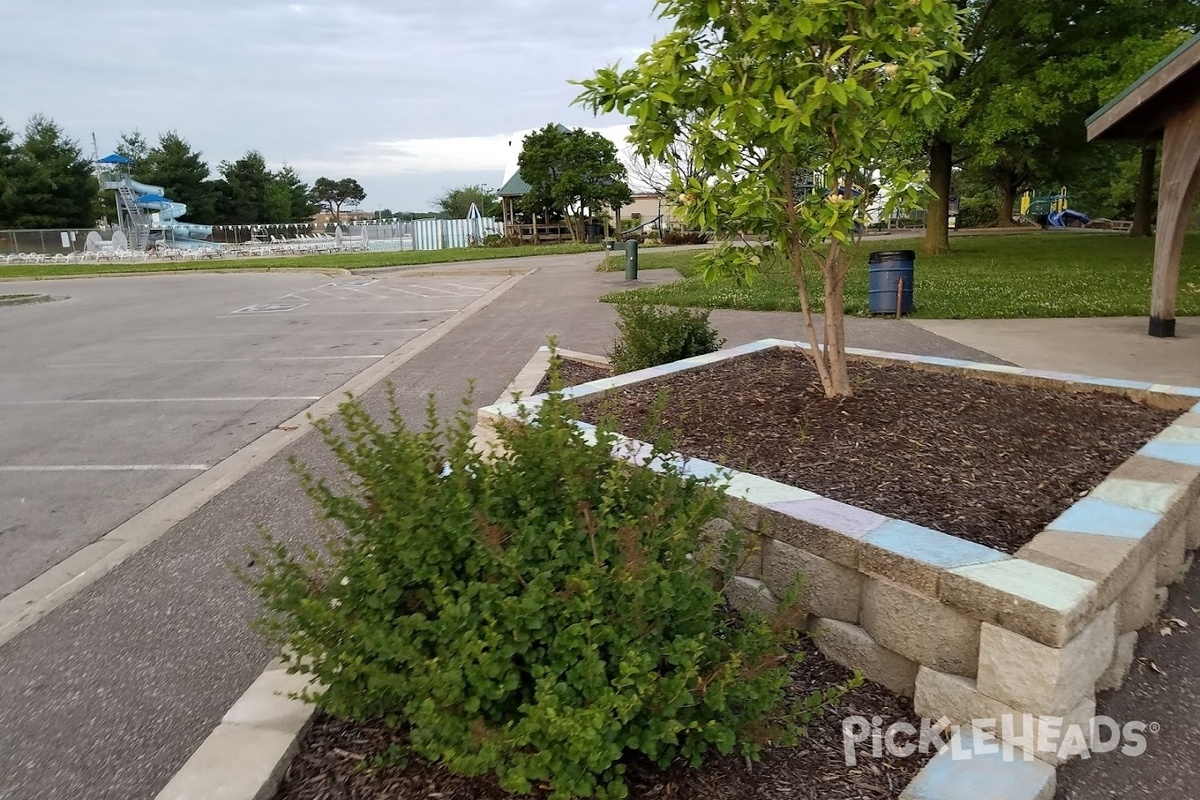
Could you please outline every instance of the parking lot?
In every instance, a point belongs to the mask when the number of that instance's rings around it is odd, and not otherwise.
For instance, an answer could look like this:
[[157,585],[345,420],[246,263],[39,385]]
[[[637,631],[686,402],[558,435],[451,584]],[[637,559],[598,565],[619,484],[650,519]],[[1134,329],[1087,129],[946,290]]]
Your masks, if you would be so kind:
[[[368,277],[274,273],[178,275],[3,284],[4,293],[41,292],[67,298],[37,305],[0,307],[0,597],[4,596],[339,387],[355,375],[499,285],[505,276],[469,274],[417,278],[400,273]],[[402,368],[393,378],[403,383]]]

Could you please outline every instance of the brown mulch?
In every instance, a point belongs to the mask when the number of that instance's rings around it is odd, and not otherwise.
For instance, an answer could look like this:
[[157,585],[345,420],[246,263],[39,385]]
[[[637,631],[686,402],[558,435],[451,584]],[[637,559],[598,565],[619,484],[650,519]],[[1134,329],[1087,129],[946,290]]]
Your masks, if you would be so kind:
[[[574,360],[563,358],[560,362],[559,374],[563,387],[569,387],[609,377],[614,373],[610,368],[598,366]],[[550,387],[550,380],[548,375],[543,377],[534,394],[548,393]]]
[[669,393],[660,428],[673,433],[675,449],[682,453],[760,475],[887,516],[901,519],[1013,553],[1183,412],[1152,408],[1112,394],[1075,394],[1010,385],[896,365],[851,364],[855,396],[835,402],[825,399],[810,361],[799,352],[772,351],[627,387],[603,399],[582,403],[585,421],[613,414],[624,434],[647,439],[648,414],[664,390]]
[[[715,757],[697,771],[681,766],[665,773],[646,763],[629,765],[630,800],[741,800],[745,798],[771,800],[894,800],[933,754],[900,758],[886,754],[878,759],[870,755],[870,740],[858,746],[857,766],[845,765],[841,721],[848,716],[882,717],[884,729],[901,720],[921,728],[910,701],[868,681],[846,695],[835,708],[810,723],[807,736],[794,748],[766,749],[760,762],[749,765],[741,756]],[[471,800],[516,800],[517,796],[502,791],[492,777],[464,778],[416,757],[404,768],[370,769],[371,764],[394,744],[403,744],[404,736],[381,727],[347,722],[322,715],[314,722],[284,780],[276,800]],[[820,655],[809,639],[801,643],[807,655],[794,672],[789,692],[800,696],[848,680],[851,672]]]

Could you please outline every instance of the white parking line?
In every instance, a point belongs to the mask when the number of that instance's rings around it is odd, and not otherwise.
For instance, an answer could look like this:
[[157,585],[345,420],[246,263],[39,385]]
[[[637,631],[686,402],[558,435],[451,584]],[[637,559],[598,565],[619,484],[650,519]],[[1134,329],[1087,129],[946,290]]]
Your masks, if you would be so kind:
[[286,336],[290,337],[299,334],[342,335],[353,334],[408,333],[423,333],[429,328],[421,328],[357,329],[345,330],[333,328],[327,328],[309,330],[282,330],[192,334],[164,335],[140,337],[142,341],[222,337],[269,336]]
[[[331,315],[360,315],[401,314],[450,314],[457,313],[458,309],[405,310],[396,309],[389,310],[365,311],[321,311],[307,312],[300,316]],[[254,315],[240,314],[222,315],[215,318],[219,319],[254,319]]]
[[409,284],[415,288],[430,291],[444,293],[439,296],[465,296],[459,293],[440,288],[414,284]]
[[379,299],[391,299],[384,295],[382,295],[362,289],[353,287],[342,287],[349,291],[353,291]]
[[202,472],[210,469],[210,465],[41,465],[11,466],[0,466],[0,473],[35,472],[108,472],[131,471],[193,471]]
[[265,396],[261,397],[214,397],[166,398],[115,398],[14,401],[0,402],[1,407],[70,404],[137,404],[160,403],[178,403],[275,402],[313,401],[322,399],[318,396]]
[[472,290],[473,292],[484,293],[489,290],[479,287],[466,285],[454,283],[449,283],[446,285]]
[[242,358],[194,359],[174,359],[131,362],[127,361],[93,362],[73,364],[50,364],[47,368],[70,369],[79,369],[93,367],[109,367],[126,365],[132,363],[157,364],[195,364],[218,363],[252,363],[266,361],[314,361],[337,360],[380,360],[386,356],[374,354],[369,355],[307,356],[270,356]]
[[391,291],[403,294],[421,297],[424,298],[428,298],[431,296],[424,294],[394,287],[382,287]]

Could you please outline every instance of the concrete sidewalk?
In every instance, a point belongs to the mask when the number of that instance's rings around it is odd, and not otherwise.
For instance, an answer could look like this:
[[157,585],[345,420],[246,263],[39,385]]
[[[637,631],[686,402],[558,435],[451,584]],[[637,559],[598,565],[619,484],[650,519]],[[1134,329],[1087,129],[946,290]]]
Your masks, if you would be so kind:
[[[311,542],[320,528],[286,461],[293,455],[322,475],[336,475],[335,466],[319,438],[309,435],[260,467],[86,590],[0,649],[0,792],[2,800],[134,800],[153,797],[194,751],[272,656],[249,627],[260,611],[255,600],[230,572],[230,566],[247,564],[246,548],[258,544],[261,527],[292,543]],[[559,335],[562,347],[600,353],[611,343],[615,312],[596,298],[623,283],[620,274],[594,272],[599,254],[537,260],[538,271],[391,375],[406,419],[421,422],[427,393],[435,394],[443,409],[455,409],[470,377],[476,378],[476,406],[493,401],[548,336]],[[986,355],[900,321],[847,319],[850,345],[989,360]],[[801,338],[797,314],[716,312],[712,319],[732,345],[764,337]],[[383,409],[386,394],[382,385],[364,396],[368,408]],[[646,273],[647,282],[672,279],[667,272]]]
[[1167,339],[1147,336],[1147,319],[1139,318],[1120,318],[969,320],[913,320],[914,324],[928,331],[984,351],[1021,366],[1103,377],[1143,380],[1180,385],[1200,386],[1200,317],[1182,318],[1177,321],[1177,337]]

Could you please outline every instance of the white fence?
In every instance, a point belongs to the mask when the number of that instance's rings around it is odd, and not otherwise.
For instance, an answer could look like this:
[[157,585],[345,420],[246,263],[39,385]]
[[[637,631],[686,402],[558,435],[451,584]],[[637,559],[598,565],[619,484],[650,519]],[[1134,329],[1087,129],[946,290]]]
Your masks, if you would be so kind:
[[[320,253],[369,250],[378,252],[445,249],[481,246],[488,236],[504,235],[503,223],[493,219],[428,220],[368,222],[341,225],[341,236],[336,225],[320,226],[302,223],[265,225],[213,225],[211,241],[219,246],[206,252],[186,253],[187,257],[209,258]],[[0,230],[0,264],[81,261],[107,257],[141,260],[158,257],[179,258],[186,256],[168,247],[133,254],[113,241],[114,229]],[[89,250],[84,244],[93,230],[103,239],[103,246]]]

